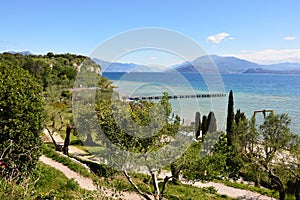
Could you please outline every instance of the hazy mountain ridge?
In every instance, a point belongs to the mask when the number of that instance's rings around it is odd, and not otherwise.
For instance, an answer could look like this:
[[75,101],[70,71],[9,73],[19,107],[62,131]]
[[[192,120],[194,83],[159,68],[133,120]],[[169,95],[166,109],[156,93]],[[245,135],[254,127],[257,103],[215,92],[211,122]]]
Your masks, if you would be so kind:
[[212,72],[216,71],[215,66],[217,66],[218,70],[222,73],[241,73],[245,71],[250,68],[258,68],[261,66],[257,64],[249,61],[248,61],[233,57],[223,57],[215,55],[207,55],[209,56],[204,56],[200,57],[189,63],[185,63],[182,65],[176,68],[177,71],[182,72],[195,72],[199,70],[201,72]]
[[133,63],[125,63],[113,62],[111,63],[106,61],[100,60],[102,59],[93,58],[94,63],[95,62],[102,67],[102,71],[105,72],[149,72],[160,71],[158,68],[142,65],[137,64]]
[[19,52],[11,51],[6,52],[8,53],[15,54],[27,55],[31,55],[33,54],[29,51],[23,51]]
[[[168,70],[164,70],[167,72],[170,72],[175,70],[179,72],[196,72],[198,71],[202,73],[213,73],[217,72],[229,74],[232,73],[260,73],[283,74],[293,74],[295,73],[300,74],[300,63],[281,63],[266,65],[260,64],[242,59],[234,57],[226,57],[214,55],[209,55],[205,56],[202,56],[198,58],[191,62],[185,62],[181,64],[177,64],[170,66]],[[153,72],[162,71],[161,69],[150,66],[143,65],[139,65],[134,63],[124,63],[114,62],[110,63],[96,58],[92,58],[97,64],[101,65],[104,72]],[[217,69],[214,67],[217,66]]]

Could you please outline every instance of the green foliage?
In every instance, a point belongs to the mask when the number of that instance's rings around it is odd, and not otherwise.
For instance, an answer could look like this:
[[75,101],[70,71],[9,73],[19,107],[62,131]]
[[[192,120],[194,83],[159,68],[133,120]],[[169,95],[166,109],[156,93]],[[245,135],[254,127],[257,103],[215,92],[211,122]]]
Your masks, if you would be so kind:
[[46,126],[50,126],[53,131],[60,131],[64,128],[63,127],[72,123],[72,116],[71,111],[72,113],[71,102],[71,96],[70,91],[65,89],[60,86],[49,86],[46,90],[46,94],[47,94],[45,99],[46,101],[46,109],[47,113],[46,118]]
[[208,186],[210,187],[203,187],[202,190],[206,193],[213,194],[217,194],[217,190],[212,186]]
[[44,106],[41,94],[41,87],[37,84],[29,73],[17,66],[10,66],[6,64],[1,64],[0,67],[0,124],[0,161],[5,163],[5,168],[1,170],[2,175],[14,172],[13,176],[17,176],[23,174],[30,174],[33,170],[37,162],[40,155],[40,151],[41,143],[40,134],[43,128],[44,118]]
[[26,188],[26,183],[24,184],[17,184],[13,182],[9,182],[1,177],[0,178],[0,199],[10,200],[21,199],[29,199],[29,195],[25,188]]
[[72,93],[68,90],[63,90],[61,93],[61,97],[64,97],[70,99],[72,97]]
[[239,125],[240,122],[247,121],[247,119],[244,112],[241,112],[241,111],[239,108],[234,116],[235,122],[233,125],[234,126],[235,125]]
[[49,52],[45,55],[48,55],[46,56],[50,58],[54,57],[54,54],[51,52]]
[[[224,134],[216,133],[211,133],[206,136],[205,143],[202,144],[201,150],[196,150],[198,151],[194,159],[187,165],[183,171],[183,175],[189,180],[193,180],[197,179],[198,180],[207,181],[215,179],[220,179],[228,174],[227,165],[226,161],[228,156],[226,151],[221,148],[224,148],[223,143]],[[217,139],[217,144],[216,142]]]
[[200,142],[195,142],[190,145],[190,146],[184,153],[182,156],[175,161],[171,163],[170,167],[173,178],[172,180],[173,184],[179,184],[179,174],[182,173],[187,176],[190,176],[190,174],[188,174],[191,170],[190,171],[190,167],[194,165],[195,161],[199,159],[200,154],[200,150],[202,145]]
[[283,114],[279,115],[271,115],[267,116],[264,122],[260,127],[261,135],[263,138],[263,145],[269,149],[266,153],[268,154],[267,156],[267,160],[265,161],[269,162],[268,158],[269,159],[273,159],[277,151],[281,151],[285,149],[285,148],[289,148],[291,139],[292,139],[292,135],[290,132],[289,125],[291,121],[287,114]]
[[231,141],[232,145],[230,147],[228,143],[227,144],[228,146],[227,151],[228,149],[228,154],[227,165],[231,172],[228,176],[235,179],[238,178],[240,170],[245,164],[244,160],[242,159],[240,155],[248,151],[246,143],[250,141],[251,141],[251,137],[252,137],[249,129],[250,127],[249,123],[243,112],[237,109],[237,113],[235,115],[235,122],[233,125],[232,130]]

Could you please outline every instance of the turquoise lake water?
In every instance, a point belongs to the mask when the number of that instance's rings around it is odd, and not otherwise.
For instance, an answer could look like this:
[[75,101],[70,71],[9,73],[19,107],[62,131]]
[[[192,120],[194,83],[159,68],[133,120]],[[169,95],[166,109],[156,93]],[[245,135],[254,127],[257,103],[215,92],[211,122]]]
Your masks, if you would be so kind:
[[[255,110],[272,109],[277,113],[288,113],[292,120],[290,128],[295,133],[300,134],[300,75],[281,75],[259,74],[224,74],[220,75],[216,74],[206,75],[201,76],[196,73],[185,73],[181,74],[173,73],[107,73],[102,74],[112,80],[118,91],[122,96],[138,97],[145,96],[158,96],[166,91],[172,95],[182,95],[187,94],[189,95],[201,93],[224,93],[228,94],[233,89],[234,95],[235,110],[241,109],[249,119]],[[200,111],[201,115],[207,115],[210,111],[214,111],[216,115],[219,129],[224,129],[226,120],[227,100],[228,97],[219,97],[215,98],[199,98],[179,99],[171,100],[174,114],[178,114],[184,119],[184,123],[188,124],[194,120],[195,112]],[[257,115],[257,119],[258,123],[263,120],[263,115]]]

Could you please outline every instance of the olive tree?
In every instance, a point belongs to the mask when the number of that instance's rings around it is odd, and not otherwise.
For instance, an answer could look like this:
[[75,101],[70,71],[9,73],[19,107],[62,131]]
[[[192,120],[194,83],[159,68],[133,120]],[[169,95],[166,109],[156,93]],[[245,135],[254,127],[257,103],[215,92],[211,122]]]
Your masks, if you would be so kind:
[[287,114],[274,115],[272,114],[265,118],[264,124],[260,125],[258,129],[255,126],[255,121],[254,117],[247,128],[247,124],[243,124],[244,134],[236,134],[236,135],[240,142],[240,147],[239,147],[242,157],[245,161],[245,165],[250,166],[251,171],[254,171],[258,182],[261,177],[267,177],[270,186],[279,192],[279,199],[284,200],[286,195],[286,185],[285,185],[287,177],[286,169],[286,165],[280,161],[280,157],[286,154],[288,149],[292,142],[293,136],[289,129],[290,119]]
[[[131,178],[127,171],[134,170],[141,170],[146,171],[150,174],[152,181],[152,185],[154,189],[153,194],[154,199],[162,199],[164,194],[165,187],[168,181],[171,177],[166,177],[161,188],[158,187],[157,173],[165,163],[171,163],[176,155],[175,151],[180,151],[180,155],[184,152],[181,148],[175,149],[171,149],[182,145],[186,139],[184,135],[178,134],[180,126],[180,120],[171,123],[168,118],[171,112],[171,106],[166,92],[158,102],[142,100],[128,103],[124,101],[120,101],[119,97],[114,97],[111,90],[106,92],[105,87],[101,87],[96,94],[96,108],[98,120],[102,130],[98,132],[95,142],[106,145],[107,158],[110,164],[121,169],[128,180],[138,192],[146,199],[151,199],[149,195],[141,191]],[[176,141],[182,144],[175,144]]]

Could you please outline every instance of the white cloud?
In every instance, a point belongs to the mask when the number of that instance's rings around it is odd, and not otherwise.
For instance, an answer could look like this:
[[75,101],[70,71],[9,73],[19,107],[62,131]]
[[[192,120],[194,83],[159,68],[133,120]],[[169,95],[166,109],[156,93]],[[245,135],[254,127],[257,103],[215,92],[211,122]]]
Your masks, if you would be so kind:
[[284,40],[293,41],[291,40],[296,40],[296,37],[294,36],[288,36],[284,37]]
[[255,51],[249,51],[241,50],[240,53],[236,54],[224,55],[222,56],[233,56],[255,62],[261,64],[271,64],[285,62],[296,62],[300,63],[300,49],[280,49],[282,50],[274,49],[265,49],[267,50]]
[[[209,42],[211,42],[215,44],[219,44],[220,42],[230,36],[229,35],[229,34],[225,32],[221,32],[223,33],[217,33],[219,34],[212,35],[208,37],[207,37],[206,41]],[[231,40],[235,38],[230,37],[229,39],[231,39]]]

